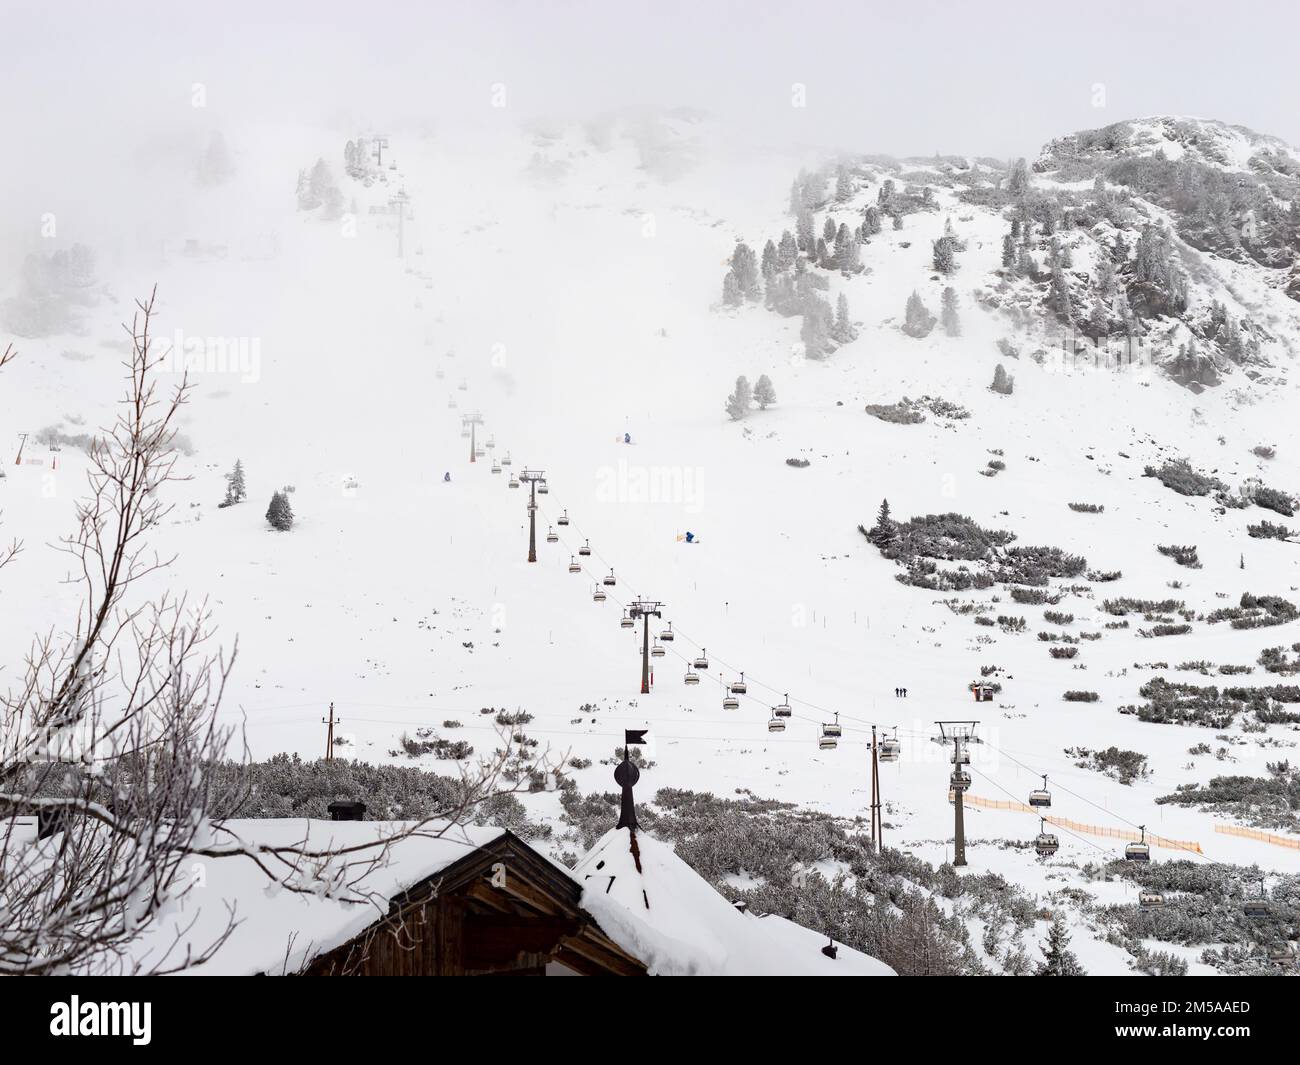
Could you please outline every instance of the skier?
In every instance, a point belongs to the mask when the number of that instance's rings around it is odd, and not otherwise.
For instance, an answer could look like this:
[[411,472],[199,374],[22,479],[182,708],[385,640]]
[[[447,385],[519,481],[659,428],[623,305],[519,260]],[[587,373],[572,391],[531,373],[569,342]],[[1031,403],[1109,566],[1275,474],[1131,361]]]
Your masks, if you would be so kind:
[[695,539],[694,533],[688,530],[685,535],[685,539],[688,544],[693,543]]
[[623,442],[626,444],[630,444],[631,442],[630,432],[625,432]]
[[451,481],[450,472],[448,471],[444,473],[444,483],[448,483]]

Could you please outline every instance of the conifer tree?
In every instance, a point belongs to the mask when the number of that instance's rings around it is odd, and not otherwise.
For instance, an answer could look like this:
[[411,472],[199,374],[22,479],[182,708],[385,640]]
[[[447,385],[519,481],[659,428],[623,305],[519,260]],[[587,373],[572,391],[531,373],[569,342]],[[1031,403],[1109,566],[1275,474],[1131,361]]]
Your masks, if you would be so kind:
[[772,381],[767,375],[763,374],[759,378],[754,387],[753,398],[761,410],[765,410],[769,406],[778,402]]
[[961,336],[961,329],[958,308],[958,298],[955,290],[950,286],[944,289],[941,300],[941,322],[946,335],[953,338]]
[[288,531],[293,527],[294,517],[286,491],[276,491],[273,495],[266,514],[266,519],[271,526],[278,531]]
[[1040,976],[1083,976],[1087,975],[1075,955],[1067,948],[1070,940],[1064,921],[1058,914],[1053,920],[1048,932],[1048,941],[1043,945],[1044,961],[1039,967],[1035,975]]
[[750,384],[744,375],[737,378],[734,392],[727,399],[725,409],[733,420],[740,420],[748,414],[752,399],[752,392]]
[[226,476],[227,484],[225,498],[221,506],[226,507],[243,501],[246,496],[245,476],[241,461],[237,459],[232,472]]
[[887,499],[883,499],[879,509],[877,519],[874,525],[867,535],[870,542],[880,547],[896,538],[897,534],[897,524],[892,520],[890,507]]
[[936,320],[933,314],[928,310],[917,292],[913,291],[907,302],[905,312],[904,332],[915,338],[922,338],[928,335],[933,328]]

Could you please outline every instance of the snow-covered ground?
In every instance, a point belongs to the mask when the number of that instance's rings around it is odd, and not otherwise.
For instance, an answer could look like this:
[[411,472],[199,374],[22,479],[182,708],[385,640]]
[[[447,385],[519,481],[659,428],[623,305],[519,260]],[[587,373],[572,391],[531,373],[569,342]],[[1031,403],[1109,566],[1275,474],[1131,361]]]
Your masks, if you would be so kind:
[[[111,293],[87,314],[84,335],[25,342],[0,381],[6,440],[53,425],[73,434],[106,423],[120,392],[120,322],[157,281],[162,336],[242,338],[250,360],[232,370],[200,369],[182,427],[192,446],[159,549],[178,557],[160,584],[210,600],[225,643],[239,646],[224,713],[245,723],[253,755],[324,753],[322,716],[333,702],[349,756],[387,761],[403,733],[426,727],[482,747],[497,739],[482,707],[527,709],[531,736],[593,764],[575,775],[582,791],[611,788],[608,759],[628,726],[651,728],[641,791],[669,786],[771,797],[846,816],[868,814],[870,724],[898,731],[903,758],[880,769],[887,841],[934,862],[950,854],[949,750],[934,742],[936,719],[979,718],[972,793],[1022,801],[1043,772],[1061,784],[1052,812],[1077,821],[1198,842],[1207,857],[1297,872],[1300,852],[1215,833],[1213,816],[1154,799],[1224,772],[1262,776],[1266,762],[1293,757],[1294,729],[1232,735],[1232,764],[1188,753],[1197,742],[1224,745],[1211,730],[1147,724],[1121,713],[1157,661],[1252,664],[1261,647],[1295,642],[1297,626],[1254,632],[1197,624],[1189,635],[1154,640],[1104,626],[1103,597],[1179,598],[1198,611],[1235,604],[1243,591],[1287,595],[1300,585],[1296,544],[1247,539],[1245,525],[1271,515],[1176,495],[1142,474],[1144,464],[1183,454],[1231,484],[1257,474],[1284,489],[1300,486],[1293,386],[1233,382],[1198,397],[1154,373],[1056,373],[997,355],[1002,328],[972,300],[999,263],[1005,222],[964,206],[908,219],[863,248],[864,275],[830,283],[847,294],[862,335],[822,364],[801,359],[797,322],[757,308],[717,310],[725,261],[739,239],[758,249],[794,222],[783,212],[790,179],[805,160],[789,152],[741,152],[708,131],[699,160],[671,181],[643,166],[690,153],[618,137],[602,150],[573,130],[543,141],[506,126],[471,136],[392,134],[389,184],[366,189],[339,178],[359,208],[356,231],[294,211],[292,175],[320,154],[336,159],[349,132],[249,130],[232,139],[238,171],[228,186],[196,192],[167,240],[132,243],[100,268]],[[898,518],[954,510],[1030,544],[1054,544],[1124,577],[1064,601],[1076,631],[1104,632],[1071,662],[1049,658],[1040,607],[1010,603],[1003,591],[957,593],[1029,621],[1021,635],[975,625],[939,602],[950,596],[908,587],[859,532],[885,497]],[[0,482],[4,529],[28,546],[4,577],[4,664],[12,670],[32,633],[70,618],[74,595],[52,543],[68,529],[85,470],[79,451],[33,451]],[[1118,854],[1121,841],[1063,833],[1054,859],[999,845],[1037,832],[1031,815],[973,808],[966,815],[970,869],[997,871],[1035,893],[1075,883],[1072,866]],[[545,469],[551,492],[540,500],[538,564],[527,564],[526,496],[484,459],[470,465],[459,418],[473,410],[514,465]],[[619,628],[620,607],[637,596],[660,601],[677,637],[655,666],[653,694],[640,696],[639,631]],[[934,311],[948,282],[962,295],[963,337],[914,340],[898,331],[907,294],[917,289]],[[929,394],[966,405],[970,419],[899,426],[866,415],[863,406]],[[1114,746],[1147,754],[1151,775],[1129,786],[1076,766],[1066,748]],[[732,423],[722,404],[738,375],[772,377],[779,403]],[[949,214],[968,247],[953,282],[933,276],[930,249]],[[1127,972],[1123,952],[1078,933],[1073,946],[1090,972]],[[368,213],[402,184],[413,201],[399,259],[394,219]],[[288,484],[297,522],[287,535],[269,530],[263,515],[272,491]],[[1004,667],[999,699],[976,705],[966,687],[986,664]],[[225,473],[240,458],[248,474],[249,501],[219,511]],[[1186,570],[1155,551],[1156,543],[1198,544],[1203,569]],[[683,686],[684,661],[706,645],[712,669],[696,689]],[[738,712],[723,711],[721,685],[743,670],[750,689]],[[795,712],[786,733],[767,733],[768,709],[787,692]],[[836,712],[845,732],[837,750],[819,751],[815,737]],[[1011,397],[986,389],[999,360],[1016,376]],[[229,245],[225,258],[183,253],[185,239]],[[612,568],[618,580],[605,604],[592,602],[593,582]],[[534,817],[558,816],[554,795],[528,797]],[[1133,886],[1112,882],[1087,889],[1132,903]],[[583,576],[566,567],[586,538],[594,549]],[[563,509],[572,521],[555,545],[542,539]],[[1098,691],[1094,704],[1063,703],[1067,688]],[[684,118],[665,127],[683,139],[699,134]],[[1251,447],[1278,445],[1266,472]],[[1072,513],[1068,502],[1104,504],[1103,514]],[[995,478],[979,472],[996,453],[1007,465]]]

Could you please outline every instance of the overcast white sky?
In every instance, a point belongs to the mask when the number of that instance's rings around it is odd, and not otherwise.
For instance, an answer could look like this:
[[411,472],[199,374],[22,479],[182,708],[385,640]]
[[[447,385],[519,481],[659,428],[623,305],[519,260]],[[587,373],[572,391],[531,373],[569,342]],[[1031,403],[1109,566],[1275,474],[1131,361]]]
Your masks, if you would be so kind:
[[[33,119],[51,136],[74,137],[80,128],[151,122],[188,107],[191,82],[205,83],[212,111],[236,117],[251,110],[319,119],[346,111],[379,121],[469,118],[486,105],[491,84],[503,82],[518,113],[585,114],[624,104],[693,105],[774,139],[896,154],[951,152],[1000,156],[1031,155],[1052,135],[1157,112],[1216,116],[1300,143],[1300,80],[1296,63],[1300,5],[1282,2],[1060,3],[853,2],[617,0],[555,2],[335,0],[189,3],[73,0],[0,0],[7,69],[0,107],[5,129],[28,130]],[[807,108],[791,107],[791,85],[807,85]],[[1093,107],[1095,85],[1105,88],[1105,107]]]

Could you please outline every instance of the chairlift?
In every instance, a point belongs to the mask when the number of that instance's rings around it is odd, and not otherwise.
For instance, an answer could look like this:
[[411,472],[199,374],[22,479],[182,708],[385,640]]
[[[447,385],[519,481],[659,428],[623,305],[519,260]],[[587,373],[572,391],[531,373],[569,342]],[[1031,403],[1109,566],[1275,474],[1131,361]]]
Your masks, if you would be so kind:
[[1051,794],[1047,787],[1047,774],[1042,774],[1043,787],[1039,789],[1035,789],[1030,792],[1028,799],[1028,805],[1032,807],[1038,807],[1047,808],[1051,807]]
[[966,765],[970,765],[970,757],[969,750],[963,745],[959,751],[956,745],[950,757],[950,762],[955,766]]
[[602,579],[602,583],[606,586],[610,586],[611,587],[616,585],[616,580],[613,569],[611,569],[610,573]]
[[792,711],[787,695],[782,696],[784,701],[773,708],[773,716],[781,718],[788,718],[792,717]]
[[589,546],[589,539],[578,549],[578,554],[585,557],[590,556],[592,552]]
[[735,681],[731,684],[730,689],[733,694],[747,694],[747,686],[744,680],[744,673],[742,672],[739,680]]
[[441,380],[445,379],[445,372],[439,367],[435,372],[435,376],[437,380]]
[[1243,901],[1243,912],[1246,917],[1254,919],[1267,919],[1272,915],[1272,909],[1264,885],[1263,877],[1259,878],[1260,892],[1257,896],[1246,897]]
[[459,391],[467,391],[468,387],[467,380],[462,378],[457,387]]
[[707,657],[707,649],[702,647],[700,655],[695,658],[692,665],[694,670],[707,671],[709,668],[709,661]]
[[449,397],[447,405],[449,409],[456,409],[457,405],[455,398],[453,397]]
[[728,694],[723,700],[722,707],[725,710],[738,710],[740,705],[739,700],[732,695]]
[[1271,947],[1269,951],[1269,958],[1271,962],[1284,965],[1294,963],[1297,958],[1297,952],[1294,944],[1286,941]]
[[569,526],[569,520],[567,516],[567,508],[557,520],[557,524],[561,526]]
[[663,646],[656,642],[650,649],[650,655],[654,658],[664,658],[667,652]]
[[475,458],[485,458],[485,453],[484,449],[480,446],[475,448],[474,452]]
[[549,494],[549,489],[545,480],[537,483],[537,493],[540,495],[544,495]]
[[620,627],[627,629],[633,628],[635,623],[634,621],[625,611],[620,621]]
[[971,779],[970,774],[959,768],[953,771],[950,776],[950,787],[955,788],[968,789],[971,784]]
[[838,740],[837,736],[825,733],[826,726],[823,726],[823,731],[818,738],[818,747],[822,750],[829,750],[836,749],[838,745]]
[[518,479],[512,475],[508,483],[508,487],[512,489],[516,489],[520,487],[520,483]]
[[1140,841],[1128,843],[1125,848],[1124,857],[1126,861],[1150,862],[1150,846],[1145,840],[1145,825],[1140,826],[1141,837]]
[[700,681],[699,675],[691,669],[688,669],[684,676],[684,683],[691,686],[698,685]]
[[1059,840],[1055,834],[1047,832],[1045,828],[1045,818],[1040,818],[1040,832],[1037,836],[1034,844],[1037,854],[1041,857],[1049,856],[1057,852],[1059,848]]
[[838,721],[838,713],[836,713],[834,723],[823,723],[822,728],[823,735],[837,738],[842,735],[842,729]]
[[1165,907],[1165,900],[1164,896],[1161,892],[1153,890],[1142,890],[1139,894],[1139,906],[1143,909],[1156,909]]
[[672,630],[672,623],[669,621],[667,628],[660,632],[659,638],[661,642],[672,642],[675,640],[675,636]]
[[512,466],[512,461],[508,451],[501,461],[504,466]]
[[491,468],[491,474],[498,474],[502,473],[502,468],[500,464],[494,461]]
[[552,528],[550,528],[546,536],[546,542],[550,543],[554,543],[558,542],[559,538]]
[[492,450],[496,447],[494,437],[495,436],[489,435],[485,445],[488,450]]
[[571,556],[571,561],[568,567],[568,572],[572,574],[578,574],[582,572],[582,566],[576,562],[576,559]]
[[881,762],[895,762],[899,760],[901,753],[901,742],[894,736],[883,738],[880,743],[879,758]]
[[785,720],[774,715],[768,720],[767,727],[769,733],[781,733],[785,731],[786,725]]
[[597,602],[604,602],[607,598],[605,592],[597,585],[593,595],[593,600]]

